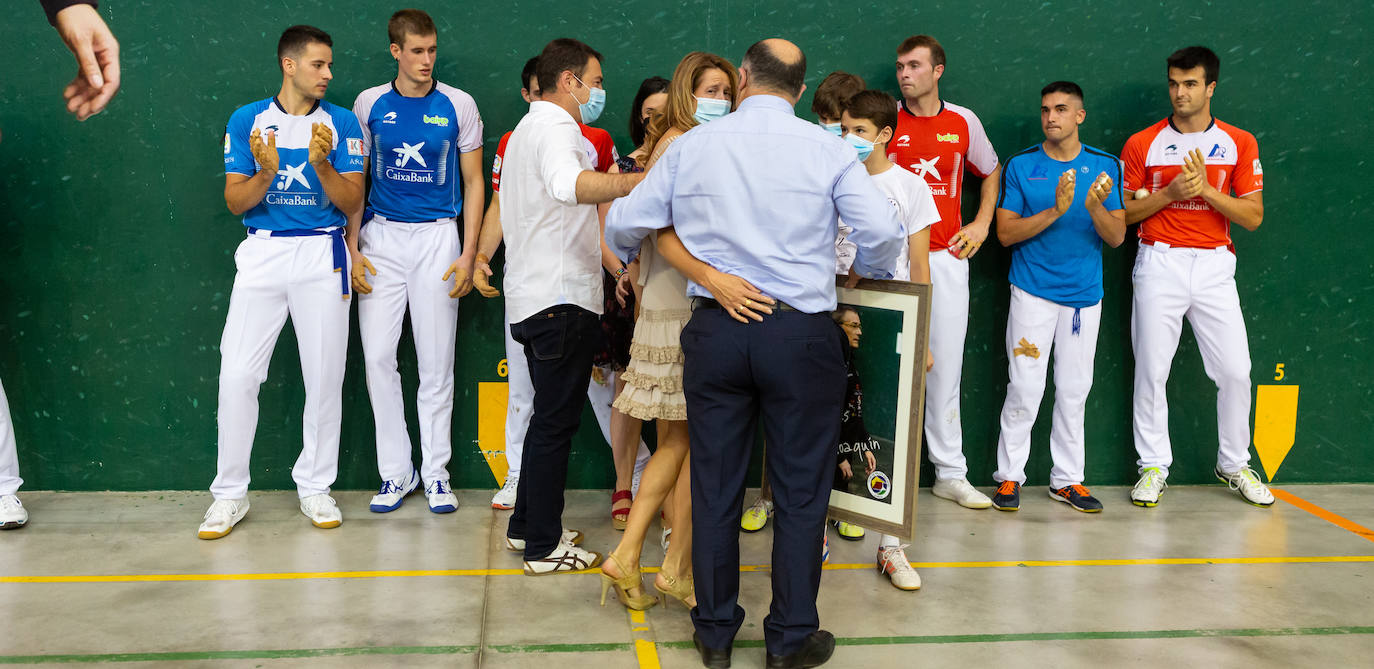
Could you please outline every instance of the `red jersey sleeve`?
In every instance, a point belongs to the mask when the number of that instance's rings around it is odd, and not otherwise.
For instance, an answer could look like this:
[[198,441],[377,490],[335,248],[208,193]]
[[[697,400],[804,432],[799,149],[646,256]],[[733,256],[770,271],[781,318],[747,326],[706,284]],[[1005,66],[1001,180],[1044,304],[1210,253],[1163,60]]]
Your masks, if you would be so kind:
[[492,173],[491,182],[493,192],[500,192],[500,181],[503,158],[511,132],[507,132],[501,137],[492,165]]
[[1235,128],[1227,128],[1228,132],[1234,139],[1237,149],[1237,160],[1231,184],[1236,197],[1243,197],[1263,190],[1263,172],[1259,157],[1257,142],[1251,133]]
[[1132,197],[1132,193],[1144,186],[1146,179],[1146,170],[1145,166],[1148,143],[1144,138],[1142,133],[1137,133],[1128,139],[1122,150],[1121,159],[1123,167],[1122,176],[1122,192],[1123,198]]

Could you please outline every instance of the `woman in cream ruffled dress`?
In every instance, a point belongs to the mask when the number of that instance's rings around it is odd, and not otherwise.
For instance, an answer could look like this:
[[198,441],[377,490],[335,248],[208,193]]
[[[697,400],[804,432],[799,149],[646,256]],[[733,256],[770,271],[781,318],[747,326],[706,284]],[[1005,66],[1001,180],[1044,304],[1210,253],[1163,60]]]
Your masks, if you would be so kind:
[[[682,384],[683,355],[680,343],[681,331],[691,316],[691,306],[686,294],[686,279],[659,254],[655,234],[645,238],[640,252],[641,309],[636,322],[629,366],[623,375],[625,388],[612,405],[633,417],[657,421],[658,447],[645,469],[622,540],[603,565],[603,605],[605,592],[614,585],[619,600],[630,609],[646,609],[658,601],[643,589],[639,568],[643,544],[650,526],[669,493],[673,494],[675,513],[672,539],[661,569],[654,582],[655,589],[691,607],[695,605],[691,574],[691,513],[687,453],[689,444],[685,397]],[[726,60],[711,54],[693,51],[684,58],[673,73],[664,110],[651,120],[645,143],[649,170],[677,138],[698,124],[730,112],[738,82],[737,70]]]

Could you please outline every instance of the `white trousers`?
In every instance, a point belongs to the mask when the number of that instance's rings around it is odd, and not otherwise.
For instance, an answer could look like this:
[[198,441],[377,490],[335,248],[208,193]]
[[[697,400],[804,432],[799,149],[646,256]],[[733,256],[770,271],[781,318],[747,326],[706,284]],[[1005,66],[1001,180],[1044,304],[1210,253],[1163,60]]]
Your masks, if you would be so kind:
[[1101,302],[1078,310],[1043,299],[1012,285],[1006,341],[1010,380],[1001,414],[995,480],[1026,483],[1025,467],[1031,448],[1031,432],[1042,400],[1049,361],[1053,350],[1055,391],[1050,447],[1053,463],[1050,475],[1050,486],[1057,488],[1083,483],[1085,460],[1084,420],[1086,403],[1092,384],[1095,353],[1101,318]]
[[19,475],[19,470],[17,458],[17,446],[7,398],[2,384],[0,384],[0,495],[12,495],[16,493],[23,482]]
[[[514,341],[511,335],[507,313],[503,325],[507,360],[509,397],[505,428],[508,475],[518,477],[521,469],[524,442],[532,414],[534,392],[523,347]],[[601,384],[594,377],[588,384],[588,398],[606,443],[610,444],[610,419],[614,394],[615,376],[608,373]],[[643,471],[651,454],[645,443],[641,438],[636,458],[635,471]]]
[[248,237],[234,254],[237,270],[222,338],[218,420],[218,472],[210,489],[216,499],[245,498],[250,478],[249,462],[259,414],[258,390],[265,379],[279,333],[290,316],[298,343],[305,394],[302,449],[291,473],[301,497],[328,492],[337,474],[342,397],[349,328],[349,300],[341,295],[341,276],[333,270],[332,244],[330,237]]
[[1168,429],[1167,383],[1185,316],[1191,325],[1201,353],[1206,374],[1217,385],[1218,467],[1229,473],[1249,465],[1251,390],[1251,365],[1246,328],[1234,279],[1236,257],[1226,249],[1172,248],[1141,243],[1133,272],[1132,340],[1135,360],[1133,414],[1134,436],[1139,468],[1158,467],[1166,474],[1173,458]]
[[373,292],[358,295],[360,336],[365,356],[367,387],[374,414],[378,470],[382,480],[405,479],[414,469],[411,458],[412,446],[406,422],[401,380],[397,365],[397,348],[408,306],[420,380],[416,398],[422,462],[420,473],[425,484],[450,479],[446,468],[452,453],[451,426],[454,391],[454,363],[459,300],[449,297],[450,283],[441,279],[462,250],[454,219],[419,224],[390,221],[378,215],[360,230],[360,250],[376,268],[377,275],[368,277]]
[[926,377],[925,419],[926,453],[935,467],[937,479],[957,479],[966,477],[967,467],[963,451],[960,406],[960,382],[969,312],[969,266],[967,260],[960,260],[943,250],[929,253],[932,288],[931,318],[929,344],[935,363]]

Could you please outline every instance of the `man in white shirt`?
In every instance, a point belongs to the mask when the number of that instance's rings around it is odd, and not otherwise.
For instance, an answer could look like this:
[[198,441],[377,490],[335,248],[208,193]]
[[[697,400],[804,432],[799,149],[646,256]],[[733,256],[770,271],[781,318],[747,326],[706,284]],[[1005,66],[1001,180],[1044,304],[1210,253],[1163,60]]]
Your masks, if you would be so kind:
[[512,337],[524,348],[534,388],[533,414],[525,440],[522,474],[507,535],[512,545],[524,545],[524,573],[534,575],[580,570],[599,565],[602,555],[579,548],[562,532],[563,497],[572,438],[579,425],[594,354],[600,342],[599,316],[603,303],[597,204],[625,196],[643,178],[642,174],[609,175],[596,172],[582,147],[581,123],[593,123],[605,105],[600,54],[576,39],[557,39],[548,44],[539,57],[537,74],[542,94],[511,134],[504,157],[500,199],[508,265],[505,285]]

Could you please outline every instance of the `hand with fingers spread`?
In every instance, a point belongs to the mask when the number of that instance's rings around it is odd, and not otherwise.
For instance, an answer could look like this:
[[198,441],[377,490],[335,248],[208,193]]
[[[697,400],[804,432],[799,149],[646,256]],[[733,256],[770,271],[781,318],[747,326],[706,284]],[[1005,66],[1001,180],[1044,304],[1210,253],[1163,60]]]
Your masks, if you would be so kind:
[[350,277],[353,288],[357,293],[364,294],[371,294],[372,288],[366,277],[369,271],[375,278],[377,271],[366,256],[361,253],[353,253],[350,271]]
[[449,293],[450,298],[461,298],[470,292],[474,286],[473,275],[474,260],[464,257],[460,257],[452,263],[441,280],[446,282],[453,276],[454,284]]
[[317,165],[326,160],[333,149],[333,133],[327,124],[320,123],[312,123],[312,133],[309,145],[308,159],[311,165]]
[[1057,186],[1055,194],[1056,198],[1055,205],[1055,210],[1057,214],[1061,215],[1067,212],[1071,206],[1074,199],[1076,184],[1076,177],[1073,169],[1069,169],[1062,173]]
[[61,38],[76,58],[78,65],[78,75],[64,88],[63,95],[68,111],[83,121],[102,111],[116,94],[120,85],[119,44],[94,7],[88,4],[75,4],[58,11],[54,24]]
[[250,135],[249,143],[251,152],[263,171],[274,174],[278,171],[279,163],[279,156],[276,146],[275,133],[271,132],[267,133],[267,138],[265,143],[260,130],[254,129]]
[[489,279],[493,274],[489,264],[490,258],[484,254],[478,253],[475,258],[472,276],[473,287],[477,290],[479,294],[486,298],[496,297],[500,295],[500,291],[490,285]]
[[735,320],[746,323],[751,319],[755,321],[763,321],[763,315],[773,314],[772,307],[777,301],[763,294],[749,282],[739,277],[710,269],[708,277],[704,286],[714,298]]
[[975,222],[962,227],[959,231],[954,234],[950,241],[950,250],[956,253],[956,257],[960,259],[970,258],[976,254],[987,237],[989,230],[989,225]]
[[1103,203],[1110,194],[1114,182],[1105,172],[1101,172],[1091,187],[1085,199],[1085,208],[1091,209],[1102,207]]

